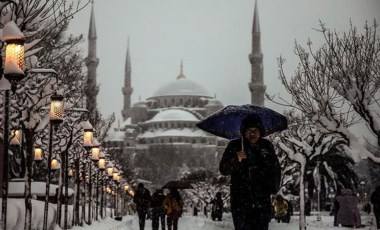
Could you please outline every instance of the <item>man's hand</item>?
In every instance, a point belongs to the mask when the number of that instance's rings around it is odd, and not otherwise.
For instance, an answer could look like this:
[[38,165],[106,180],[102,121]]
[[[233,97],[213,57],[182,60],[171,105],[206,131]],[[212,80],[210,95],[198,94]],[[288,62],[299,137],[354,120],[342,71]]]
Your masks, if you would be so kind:
[[245,152],[244,151],[240,151],[238,152],[237,153],[239,162],[241,162],[242,159],[246,159],[247,157]]

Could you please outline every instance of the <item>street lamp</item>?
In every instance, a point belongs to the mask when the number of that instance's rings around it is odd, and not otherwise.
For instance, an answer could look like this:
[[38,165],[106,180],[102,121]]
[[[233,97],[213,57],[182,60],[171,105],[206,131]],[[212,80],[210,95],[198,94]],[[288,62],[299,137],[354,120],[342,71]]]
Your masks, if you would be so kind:
[[51,164],[52,160],[51,159],[52,155],[53,141],[53,129],[57,129],[57,128],[63,121],[63,109],[64,105],[63,100],[64,99],[62,95],[57,95],[59,94],[55,93],[50,97],[51,101],[49,116],[50,121],[49,140],[49,149],[47,161],[48,162],[47,166],[48,166],[46,178],[45,201],[44,211],[44,215],[43,230],[47,230],[48,210],[49,197],[50,183],[50,174],[53,165]]
[[[24,78],[24,47],[25,39],[23,33],[19,29],[14,21],[10,21],[4,25],[3,30],[3,36],[0,48],[0,58],[1,56],[1,50],[5,43],[6,46],[5,49],[5,59],[4,70],[2,60],[0,60],[0,79],[4,73],[4,77],[11,83],[11,90],[14,92],[16,89],[18,82]],[[4,123],[3,138],[4,142],[3,151],[4,156],[3,159],[3,174],[2,197],[2,208],[1,225],[2,229],[6,230],[7,214],[8,183],[8,153],[9,145],[8,141],[9,137],[9,126],[8,128],[10,94],[9,89],[6,88],[4,98]]]
[[22,132],[20,128],[16,127],[16,128],[11,129],[11,138],[9,144],[12,146],[20,146],[21,142],[22,134]]

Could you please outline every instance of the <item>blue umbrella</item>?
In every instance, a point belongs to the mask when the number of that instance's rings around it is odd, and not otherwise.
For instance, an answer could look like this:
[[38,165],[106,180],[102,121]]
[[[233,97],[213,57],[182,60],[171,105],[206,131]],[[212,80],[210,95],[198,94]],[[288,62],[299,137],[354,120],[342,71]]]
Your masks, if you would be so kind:
[[199,128],[205,131],[218,136],[229,139],[235,139],[241,136],[240,132],[240,128],[241,122],[243,118],[249,115],[258,115],[261,121],[263,128],[261,135],[263,137],[271,134],[275,132],[280,131],[287,129],[287,121],[286,117],[279,113],[268,108],[257,106],[246,104],[248,105],[230,105],[218,111],[202,120],[196,124]]

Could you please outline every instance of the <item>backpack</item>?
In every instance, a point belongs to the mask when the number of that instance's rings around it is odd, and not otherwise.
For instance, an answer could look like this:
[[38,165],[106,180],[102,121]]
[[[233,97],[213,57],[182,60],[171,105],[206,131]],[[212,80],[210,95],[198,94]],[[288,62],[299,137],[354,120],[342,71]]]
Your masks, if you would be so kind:
[[181,205],[176,199],[172,198],[171,207],[172,205],[172,212],[175,213],[182,213],[182,209]]

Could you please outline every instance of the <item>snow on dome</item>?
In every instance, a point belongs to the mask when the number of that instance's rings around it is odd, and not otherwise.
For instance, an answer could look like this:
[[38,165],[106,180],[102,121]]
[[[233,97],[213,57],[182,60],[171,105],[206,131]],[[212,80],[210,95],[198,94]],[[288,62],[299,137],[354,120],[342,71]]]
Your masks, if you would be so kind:
[[204,131],[200,130],[193,131],[190,129],[187,128],[183,129],[172,129],[166,130],[158,134],[157,137],[175,137],[179,136],[184,137],[206,137],[207,135]]
[[139,101],[135,103],[131,106],[134,107],[146,108],[147,107],[146,102],[142,101]]
[[194,121],[198,122],[199,120],[196,116],[189,112],[184,110],[178,109],[166,109],[168,110],[164,110],[155,115],[152,119],[146,122],[147,123],[153,122],[170,121]]
[[125,134],[124,131],[116,130],[113,131],[112,130],[107,138],[107,141],[124,141]]
[[189,80],[185,78],[179,78],[160,87],[153,95],[153,97],[162,96],[175,96],[179,95],[190,96],[200,96],[211,97],[209,93],[204,87],[193,81]]
[[208,103],[207,102],[206,106],[222,106],[223,108],[223,105],[219,100],[215,99],[210,99]]

